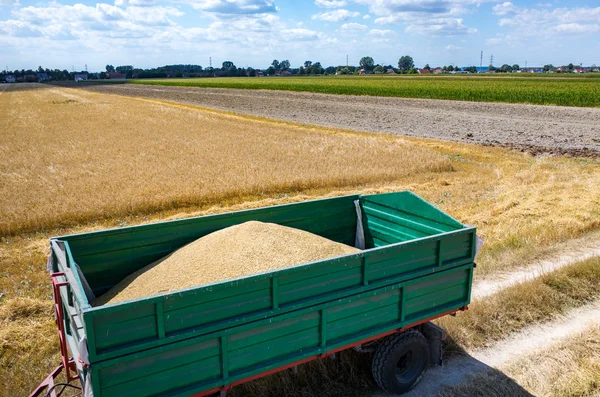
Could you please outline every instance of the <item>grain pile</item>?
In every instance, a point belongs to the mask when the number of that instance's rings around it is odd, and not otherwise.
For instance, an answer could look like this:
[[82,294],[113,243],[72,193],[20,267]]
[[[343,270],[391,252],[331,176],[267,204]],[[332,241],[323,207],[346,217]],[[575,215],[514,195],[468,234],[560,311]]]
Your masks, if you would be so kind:
[[275,224],[253,221],[223,229],[205,236],[187,245],[167,256],[131,274],[94,302],[94,306],[115,303],[161,293],[193,287],[254,274],[360,251],[356,248],[332,241],[308,232]]

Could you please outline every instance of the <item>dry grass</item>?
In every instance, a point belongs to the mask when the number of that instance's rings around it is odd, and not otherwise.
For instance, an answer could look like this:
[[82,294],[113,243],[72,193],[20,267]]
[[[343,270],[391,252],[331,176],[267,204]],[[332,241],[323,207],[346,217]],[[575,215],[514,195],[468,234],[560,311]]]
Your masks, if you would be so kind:
[[600,326],[593,326],[581,333],[570,337],[553,345],[549,349],[525,356],[500,368],[501,372],[496,370],[473,377],[460,386],[448,388],[441,393],[440,397],[479,396],[523,396],[592,397],[600,395]]
[[454,318],[446,317],[436,322],[447,330],[449,335],[458,347],[471,349],[489,346],[532,324],[550,320],[572,308],[584,305],[600,296],[600,257],[595,257],[543,275],[539,278],[510,287],[480,301],[473,302],[468,311]]
[[[420,139],[403,139],[294,125],[197,109],[66,89],[56,89],[0,94],[0,103],[11,115],[0,119],[0,237],[0,306],[0,396],[26,396],[57,363],[57,342],[51,314],[51,294],[45,264],[49,236],[292,202],[341,194],[412,190],[463,222],[476,225],[487,242],[478,260],[476,278],[521,265],[548,253],[555,244],[600,229],[600,161],[587,159],[538,158],[502,149]],[[281,383],[253,384],[242,390],[249,395],[263,395],[266,384],[278,391],[290,390],[290,396],[307,396],[319,388],[320,379],[334,386],[327,394],[331,395],[347,381],[352,387],[363,391],[370,384],[354,372],[354,367],[317,363],[303,371],[290,388],[290,379],[284,374],[271,378]],[[495,313],[479,317],[481,329],[494,329]],[[558,294],[563,290],[547,285],[543,290]],[[23,307],[23,301],[37,309],[32,312]],[[520,306],[530,304],[526,299],[518,299]],[[475,329],[473,324],[464,323],[467,331]],[[575,302],[582,297],[575,296],[568,302]],[[229,164],[219,162],[229,158]]]
[[8,115],[0,119],[0,205],[3,209],[0,219],[0,235],[75,224],[100,218],[131,214],[151,213],[163,209],[218,202],[225,198],[311,188],[352,186],[377,181],[392,180],[422,172],[442,172],[452,170],[448,159],[426,148],[415,146],[400,138],[383,139],[365,134],[355,134],[255,120],[214,112],[199,112],[194,109],[64,88],[41,88],[36,90],[7,91],[0,96],[0,107],[8,110]]

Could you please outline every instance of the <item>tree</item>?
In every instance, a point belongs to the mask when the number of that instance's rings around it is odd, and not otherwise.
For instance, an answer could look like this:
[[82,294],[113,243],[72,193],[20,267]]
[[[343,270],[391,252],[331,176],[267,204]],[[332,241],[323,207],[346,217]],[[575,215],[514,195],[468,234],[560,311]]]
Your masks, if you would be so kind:
[[275,68],[272,66],[270,66],[267,70],[267,75],[271,75],[270,76],[274,75],[275,71]]
[[298,73],[298,74],[302,76],[305,75],[305,68],[302,66],[300,66]]
[[571,63],[569,63],[569,65],[567,67],[569,71],[573,71],[574,69],[574,65]]
[[290,64],[289,60],[283,60],[279,65],[280,69],[284,71],[289,69],[290,68]]
[[310,70],[312,66],[312,61],[305,61],[304,64],[304,68],[308,71],[306,72],[310,71]]
[[514,64],[513,66],[512,64],[512,69],[513,71],[517,71],[520,70],[520,66],[518,64]]
[[361,68],[369,71],[373,69],[374,65],[374,61],[372,57],[368,56],[361,58],[359,64]]
[[107,64],[105,68],[106,68],[106,72],[115,72],[115,69],[113,65]]
[[321,62],[317,62],[311,65],[311,73],[316,75],[319,74],[323,74],[324,71],[320,63]]
[[491,64],[488,66],[488,71],[491,72],[496,70],[494,66]]
[[407,71],[414,68],[414,62],[412,57],[407,55],[405,55],[400,58],[398,62],[398,68],[403,72]]
[[382,66],[380,65],[378,65],[373,69],[374,73],[380,74],[383,73],[384,70]]
[[277,60],[273,60],[272,64],[270,65],[276,70],[280,70],[280,62]]
[[332,66],[330,66],[325,69],[325,73],[330,74],[335,74],[336,72],[336,68]]
[[429,65],[430,64],[426,64],[423,69],[426,70],[430,71],[431,69]]
[[222,64],[222,70],[224,71],[228,71],[234,67],[235,67],[234,63],[230,61],[224,61]]
[[551,64],[546,64],[548,65],[544,65],[543,70],[545,72],[550,72],[555,70],[555,67]]

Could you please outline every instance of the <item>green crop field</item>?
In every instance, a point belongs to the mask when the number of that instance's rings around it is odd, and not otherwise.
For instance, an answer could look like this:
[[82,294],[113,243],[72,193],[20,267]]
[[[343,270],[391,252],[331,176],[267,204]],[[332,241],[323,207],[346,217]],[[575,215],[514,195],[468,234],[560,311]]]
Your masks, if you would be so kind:
[[223,78],[171,79],[133,80],[128,82],[134,84],[203,87],[300,91],[331,94],[363,95],[396,97],[457,100],[487,102],[525,103],[545,105],[554,105],[588,107],[600,107],[600,78],[586,77],[563,77],[567,75],[546,75],[539,77],[518,75],[452,76],[338,76],[299,77]]

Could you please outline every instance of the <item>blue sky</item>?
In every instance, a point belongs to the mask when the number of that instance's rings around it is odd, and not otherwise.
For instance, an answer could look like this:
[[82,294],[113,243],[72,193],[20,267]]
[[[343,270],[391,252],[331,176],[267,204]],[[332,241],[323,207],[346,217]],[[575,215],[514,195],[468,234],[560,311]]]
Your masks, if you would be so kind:
[[319,61],[325,66],[345,64],[347,55],[351,64],[357,64],[362,56],[371,55],[377,63],[396,65],[400,55],[412,55],[417,66],[452,64],[462,66],[479,65],[480,51],[484,51],[484,65],[488,65],[492,54],[496,66],[506,63],[534,66],[549,63],[557,65],[569,63],[600,64],[600,2],[596,0],[567,1],[563,0],[321,0],[99,0],[93,1],[71,0],[40,1],[20,0],[0,0],[0,69],[14,69],[44,67],[82,70],[87,63],[89,71],[102,70],[106,64],[133,64],[137,67],[150,67],[176,63],[190,63],[208,66],[210,56],[214,67],[229,59],[239,66],[266,68],[273,59],[288,59],[295,68],[306,60]]

